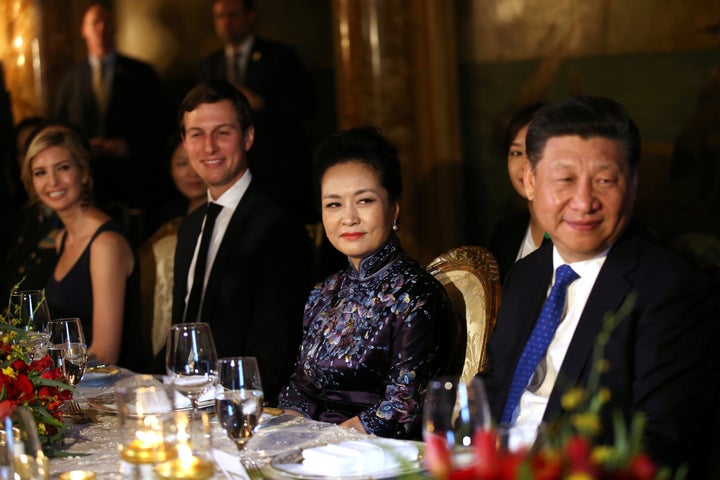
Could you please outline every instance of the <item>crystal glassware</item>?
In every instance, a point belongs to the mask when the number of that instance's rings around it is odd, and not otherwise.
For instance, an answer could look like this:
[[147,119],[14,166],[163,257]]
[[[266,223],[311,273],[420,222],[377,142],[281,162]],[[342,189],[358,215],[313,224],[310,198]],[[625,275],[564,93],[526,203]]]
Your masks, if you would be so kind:
[[174,387],[182,394],[189,398],[191,402],[193,415],[197,415],[200,397],[212,388],[216,377],[217,355],[211,329],[207,323],[197,322],[195,323],[185,323],[173,325],[168,336],[166,354],[166,372]]
[[263,410],[263,390],[257,361],[255,357],[231,357],[219,359],[217,365],[217,380],[215,394],[215,408],[218,421],[239,449],[244,449],[247,443],[259,425]]
[[11,293],[9,301],[7,319],[8,323],[23,329],[27,332],[21,341],[32,353],[33,359],[38,359],[48,354],[49,335],[45,332],[50,319],[49,307],[42,290],[16,290]]
[[48,458],[43,452],[31,412],[22,406],[18,406],[14,411],[3,420],[0,430],[0,478],[32,480],[44,480],[49,478],[49,463]]
[[87,363],[87,348],[81,323],[79,318],[66,318],[64,319],[52,319],[48,324],[47,331],[50,336],[50,344],[49,353],[54,365],[60,369],[66,382],[71,385],[77,385],[83,377]]
[[426,465],[431,474],[446,474],[448,470],[457,471],[472,469],[475,458],[476,443],[490,438],[492,422],[486,393],[481,378],[475,377],[468,383],[460,381],[459,377],[450,377],[436,378],[429,383],[423,411],[423,437],[426,448]]
[[166,460],[175,456],[172,448],[168,448],[164,439],[164,429],[165,417],[173,413],[175,391],[171,385],[165,384],[150,375],[137,375],[117,381],[114,387],[118,411],[120,439],[118,446],[121,458],[129,464],[128,468],[139,465],[153,465]]

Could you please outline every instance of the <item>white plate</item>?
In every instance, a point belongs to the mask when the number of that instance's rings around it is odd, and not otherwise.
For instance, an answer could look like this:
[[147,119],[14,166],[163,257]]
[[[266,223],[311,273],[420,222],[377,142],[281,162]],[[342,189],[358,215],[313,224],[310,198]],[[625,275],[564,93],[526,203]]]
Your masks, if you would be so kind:
[[423,471],[422,456],[423,448],[421,442],[412,442],[417,444],[420,452],[418,459],[405,465],[387,470],[364,473],[365,474],[352,474],[336,476],[319,475],[314,471],[308,471],[302,467],[302,450],[294,450],[287,453],[276,455],[269,464],[262,468],[264,474],[269,478],[295,480],[326,480],[331,479],[354,480],[399,478],[411,474],[416,474]]

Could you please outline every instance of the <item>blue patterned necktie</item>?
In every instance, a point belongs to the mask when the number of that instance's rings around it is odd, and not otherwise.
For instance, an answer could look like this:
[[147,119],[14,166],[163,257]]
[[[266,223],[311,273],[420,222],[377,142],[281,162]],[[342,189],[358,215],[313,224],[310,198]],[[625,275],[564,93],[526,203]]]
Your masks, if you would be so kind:
[[556,271],[555,282],[543,306],[539,317],[523,351],[515,371],[501,419],[501,423],[508,424],[512,420],[513,414],[522,394],[539,362],[546,352],[549,345],[562,318],[566,300],[568,286],[580,276],[567,265],[561,265]]

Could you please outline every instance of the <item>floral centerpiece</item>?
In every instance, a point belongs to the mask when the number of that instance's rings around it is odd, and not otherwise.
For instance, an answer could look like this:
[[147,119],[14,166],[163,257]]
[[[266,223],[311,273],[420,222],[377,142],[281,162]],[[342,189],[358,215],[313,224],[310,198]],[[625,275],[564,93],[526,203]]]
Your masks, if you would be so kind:
[[0,418],[4,418],[20,405],[24,406],[32,413],[41,442],[46,445],[50,445],[61,437],[65,427],[61,415],[60,408],[65,401],[72,399],[73,395],[72,387],[61,381],[62,375],[59,368],[55,368],[49,354],[33,361],[31,349],[22,341],[27,332],[9,324],[0,315]]
[[[608,403],[611,394],[608,390],[600,387],[600,375],[608,368],[603,356],[604,348],[612,331],[630,312],[636,296],[630,295],[616,313],[607,314],[593,351],[593,368],[586,388],[574,387],[562,396],[563,413],[554,423],[547,425],[540,434],[541,438],[532,448],[513,452],[502,448],[498,432],[491,430],[479,430],[474,433],[472,442],[475,458],[467,467],[454,468],[450,449],[442,437],[431,437],[425,443],[426,464],[431,475],[436,478],[446,480],[588,480],[594,479],[623,480],[663,480],[672,478],[669,469],[659,469],[642,449],[642,435],[644,427],[644,417],[638,414],[628,427],[620,412],[613,413],[613,443],[609,445],[596,444],[601,432],[600,414],[603,407]],[[676,472],[675,480],[683,478],[686,472],[681,469]]]

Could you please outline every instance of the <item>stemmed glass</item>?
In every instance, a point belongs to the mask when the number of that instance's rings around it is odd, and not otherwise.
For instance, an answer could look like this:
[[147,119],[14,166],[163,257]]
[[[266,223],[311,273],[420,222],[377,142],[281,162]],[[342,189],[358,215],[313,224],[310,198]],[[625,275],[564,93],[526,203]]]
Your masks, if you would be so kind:
[[1,423],[0,430],[0,478],[39,480],[49,478],[49,464],[47,456],[43,452],[33,417],[30,411],[22,406],[18,406],[11,414],[6,416]]
[[207,323],[197,322],[172,325],[167,341],[166,358],[166,372],[174,387],[182,394],[190,399],[192,406],[193,419],[195,418],[199,407],[199,398],[212,387],[216,377],[217,355],[211,329]]
[[63,319],[53,319],[48,323],[47,330],[50,336],[50,343],[49,354],[55,366],[60,368],[66,382],[71,385],[77,385],[83,377],[87,363],[87,346],[84,335],[81,322],[79,318],[67,318]]
[[230,357],[219,359],[217,363],[218,377],[216,387],[215,400],[216,414],[220,423],[228,435],[235,443],[239,450],[243,450],[259,424],[263,411],[263,391],[256,357]]
[[426,447],[426,463],[430,472],[446,472],[448,468],[452,470],[461,470],[472,467],[475,457],[476,442],[480,441],[480,432],[489,432],[492,426],[492,421],[486,393],[481,379],[477,377],[466,383],[455,377],[442,377],[429,382],[423,416],[423,436]]
[[10,296],[7,319],[9,323],[27,331],[26,345],[33,353],[33,358],[37,359],[47,354],[47,344],[49,339],[45,331],[47,325],[50,319],[50,314],[47,302],[43,291],[39,290],[27,290],[23,291],[13,291]]

